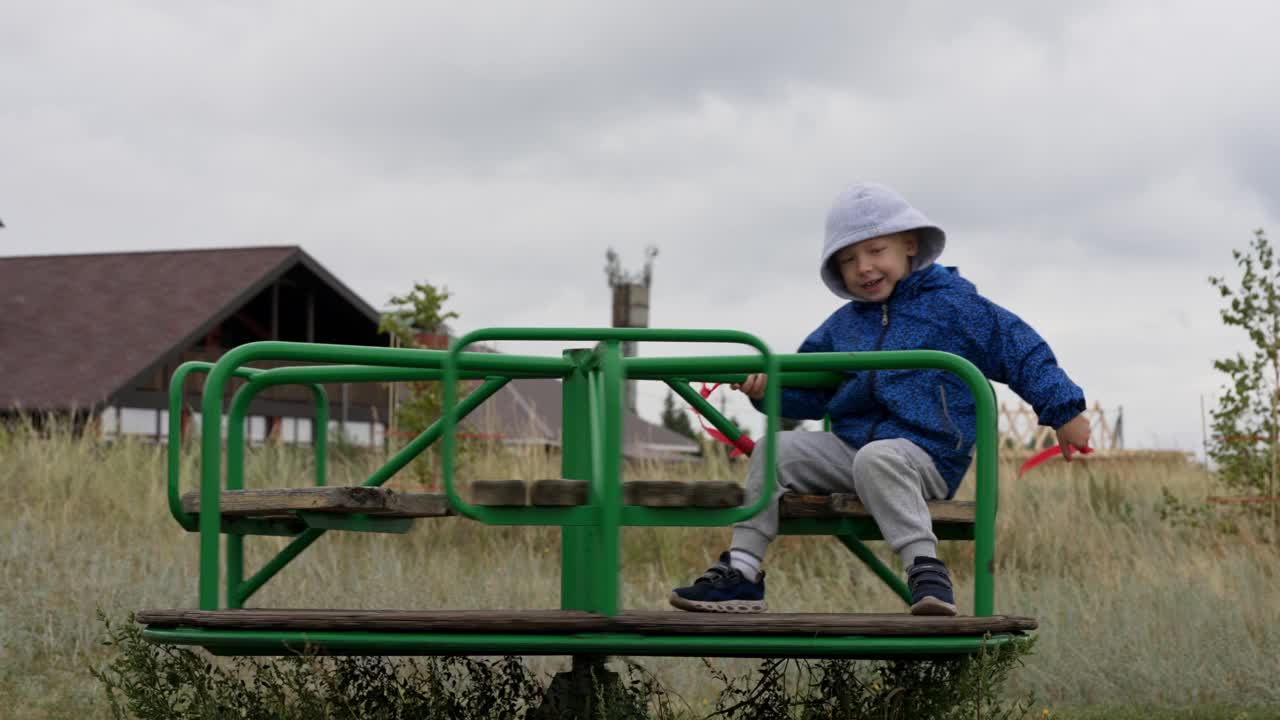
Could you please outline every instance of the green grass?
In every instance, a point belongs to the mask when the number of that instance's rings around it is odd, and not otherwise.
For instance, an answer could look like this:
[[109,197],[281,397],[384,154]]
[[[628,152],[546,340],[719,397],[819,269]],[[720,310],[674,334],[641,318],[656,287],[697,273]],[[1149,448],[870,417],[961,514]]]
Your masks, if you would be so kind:
[[[1235,535],[1173,525],[1160,518],[1162,488],[1193,504],[1211,492],[1201,468],[1177,463],[1097,463],[1046,466],[1018,480],[1011,465],[1003,465],[997,547],[996,610],[1038,618],[1037,650],[1008,682],[1010,697],[1032,694],[1058,717],[1197,717],[1276,716],[1264,708],[1280,708],[1280,560],[1266,524],[1241,522]],[[0,717],[109,717],[104,694],[88,671],[110,660],[95,613],[100,608],[117,621],[142,608],[195,606],[196,539],[167,516],[162,449],[135,443],[108,446],[62,434],[46,438],[0,433],[0,483],[9,501],[0,523],[0,654]],[[421,522],[405,536],[329,533],[250,602],[258,607],[440,608],[557,607],[558,539],[553,530],[533,528],[489,528],[459,519]],[[769,551],[770,606],[780,611],[898,612],[900,602],[836,543],[823,539],[787,537]],[[663,609],[669,588],[700,573],[727,541],[726,529],[633,529],[624,532],[623,598],[631,609]],[[639,662],[694,708],[710,707],[718,692],[707,668],[698,659],[644,659]],[[306,453],[265,449],[250,453],[249,487],[301,486],[310,483]],[[557,475],[556,458],[482,451],[471,458],[468,477],[532,479]],[[633,467],[630,477],[741,478],[743,465],[719,462],[703,467]],[[972,599],[971,545],[944,542],[941,553],[955,571],[962,612]],[[375,458],[334,458],[332,483],[356,483],[368,475]],[[247,542],[250,568],[262,562],[284,544],[281,539],[255,538]],[[711,665],[734,677],[755,670],[750,661],[716,660]],[[561,658],[539,658],[529,665],[542,678],[565,666]],[[184,487],[193,488],[194,457],[184,461]],[[961,491],[972,495],[971,477]]]
[[1173,707],[1145,706],[1141,704],[1126,706],[1102,706],[1059,709],[1043,716],[1057,720],[1274,720],[1280,717],[1280,709],[1273,707],[1245,706],[1228,704]]

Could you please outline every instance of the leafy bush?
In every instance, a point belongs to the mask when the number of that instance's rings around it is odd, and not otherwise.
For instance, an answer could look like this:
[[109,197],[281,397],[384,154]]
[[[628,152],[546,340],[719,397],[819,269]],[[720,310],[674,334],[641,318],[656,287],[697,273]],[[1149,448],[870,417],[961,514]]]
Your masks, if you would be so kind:
[[711,717],[748,720],[840,720],[861,718],[904,719],[1020,718],[1026,716],[1034,701],[1030,696],[1010,701],[1002,696],[1002,688],[1009,675],[1031,650],[1035,639],[1022,639],[1002,645],[986,647],[976,656],[957,659],[871,662],[842,660],[773,660],[762,662],[754,680],[728,677],[708,664],[711,673],[724,685]]
[[[576,717],[606,720],[671,720],[698,717],[686,703],[680,703],[641,667],[627,664],[624,679],[598,665],[575,663],[575,672],[558,675],[551,683],[551,693],[517,657],[486,660],[457,657],[413,659],[303,655],[271,659],[237,658],[214,663],[201,651],[146,642],[134,618],[116,626],[100,614],[115,658],[92,674],[104,688],[113,717],[119,720],[270,720],[446,718],[450,720],[535,720]],[[767,660],[751,675],[731,678],[707,661],[708,670],[723,686],[709,718],[765,720],[830,720],[850,718],[1018,718],[1026,715],[1032,699],[1005,700],[1000,692],[1004,682],[1031,649],[1032,639],[987,648],[972,658],[891,662]],[[581,682],[580,669],[588,679],[586,709],[567,707],[554,689]]]

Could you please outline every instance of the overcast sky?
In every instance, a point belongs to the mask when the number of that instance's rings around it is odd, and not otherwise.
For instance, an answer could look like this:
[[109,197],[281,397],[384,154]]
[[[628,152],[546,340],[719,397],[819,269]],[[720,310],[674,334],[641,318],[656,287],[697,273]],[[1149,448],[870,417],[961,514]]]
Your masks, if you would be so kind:
[[[641,269],[645,244],[657,245],[650,324],[657,327],[729,327],[755,332],[778,351],[790,351],[839,304],[817,277],[825,211],[842,185],[873,179],[897,188],[949,233],[942,260],[1039,330],[1092,403],[1124,408],[1128,446],[1200,448],[1200,399],[1222,386],[1210,362],[1244,347],[1244,335],[1222,327],[1208,275],[1233,274],[1230,249],[1247,245],[1256,227],[1280,234],[1280,94],[1276,88],[1280,2],[1153,2],[831,3],[645,2],[430,3],[224,2],[9,3],[0,22],[0,220],[0,255],[298,244],[376,307],[421,280],[450,288],[462,331],[494,325],[603,326],[611,321],[603,255],[612,246],[630,271]],[[655,416],[663,393],[643,388],[644,412]]]

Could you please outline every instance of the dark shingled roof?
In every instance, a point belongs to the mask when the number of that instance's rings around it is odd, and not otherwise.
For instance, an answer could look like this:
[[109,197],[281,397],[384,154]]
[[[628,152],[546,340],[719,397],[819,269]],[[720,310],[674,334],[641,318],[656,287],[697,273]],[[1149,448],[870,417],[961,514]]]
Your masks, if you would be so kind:
[[353,294],[296,246],[202,250],[10,257],[0,258],[0,410],[53,411],[97,407],[154,367],[164,357],[185,348],[300,261],[377,323],[377,312]]
[[[508,384],[494,396],[493,400],[477,409],[469,419],[477,432],[497,432],[509,442],[561,445],[562,406],[560,381],[555,379],[517,379]],[[663,426],[650,423],[634,413],[629,412],[624,415],[624,455],[634,458],[675,456],[696,452],[699,447],[697,443]]]
[[[200,339],[292,268],[303,265],[376,328],[379,314],[296,245],[196,250],[12,257],[0,257],[0,410],[56,411],[97,409]],[[516,380],[506,387],[479,413],[498,423],[508,441],[559,444],[561,403],[558,380]],[[696,451],[691,440],[629,413],[625,419],[625,453],[631,457]]]

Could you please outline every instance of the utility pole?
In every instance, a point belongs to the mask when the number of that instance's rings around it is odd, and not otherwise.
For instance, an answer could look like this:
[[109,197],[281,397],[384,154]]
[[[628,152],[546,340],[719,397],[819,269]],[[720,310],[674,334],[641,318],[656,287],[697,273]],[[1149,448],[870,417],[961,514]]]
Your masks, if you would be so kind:
[[[649,325],[649,302],[653,260],[658,254],[657,248],[651,245],[646,248],[644,269],[640,274],[625,273],[622,269],[617,253],[611,248],[606,253],[607,262],[605,270],[612,293],[612,328],[643,328]],[[627,380],[625,392],[627,409],[636,413],[637,399],[635,381]],[[629,341],[622,344],[624,357],[634,357],[636,353],[636,342]]]

